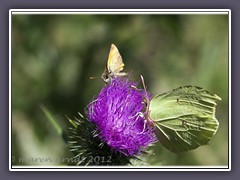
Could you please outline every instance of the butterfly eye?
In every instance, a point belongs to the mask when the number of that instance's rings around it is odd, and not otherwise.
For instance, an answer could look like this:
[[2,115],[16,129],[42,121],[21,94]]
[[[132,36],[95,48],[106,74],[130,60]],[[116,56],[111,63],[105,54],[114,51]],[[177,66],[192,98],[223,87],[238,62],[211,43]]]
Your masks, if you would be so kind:
[[148,103],[146,99],[145,98],[142,102],[142,103],[146,108],[148,105]]
[[107,83],[111,82],[110,81],[110,77],[106,74],[104,78],[104,82]]
[[143,105],[144,109],[146,109],[146,111],[148,107],[148,103],[146,99],[142,99],[144,100],[140,103]]

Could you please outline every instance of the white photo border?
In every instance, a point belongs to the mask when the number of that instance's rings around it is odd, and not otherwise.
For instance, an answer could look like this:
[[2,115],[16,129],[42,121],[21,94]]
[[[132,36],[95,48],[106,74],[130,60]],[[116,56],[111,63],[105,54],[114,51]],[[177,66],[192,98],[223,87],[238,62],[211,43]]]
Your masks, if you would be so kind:
[[[10,9],[9,12],[9,170],[12,171],[231,171],[231,10],[229,9]],[[21,14],[27,15],[36,14],[60,15],[65,14],[104,14],[143,14],[150,15],[148,14],[169,15],[176,15],[183,14],[187,15],[206,14],[210,15],[211,14],[224,14],[228,15],[228,54],[228,90],[229,105],[228,138],[228,166],[158,166],[142,166],[138,167],[126,166],[12,166],[12,149],[11,144],[12,122],[12,102],[11,71],[12,66],[11,49],[11,41],[12,19],[12,15],[16,15]]]

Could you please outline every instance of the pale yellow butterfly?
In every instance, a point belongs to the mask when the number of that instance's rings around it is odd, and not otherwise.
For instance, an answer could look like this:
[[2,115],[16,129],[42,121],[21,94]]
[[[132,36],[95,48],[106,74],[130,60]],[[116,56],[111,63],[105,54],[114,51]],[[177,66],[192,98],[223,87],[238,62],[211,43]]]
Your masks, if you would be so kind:
[[105,83],[109,83],[112,79],[113,78],[117,76],[125,76],[128,74],[125,72],[121,72],[124,68],[124,64],[121,56],[117,48],[114,44],[112,44],[110,50],[106,66],[104,71],[101,77]]

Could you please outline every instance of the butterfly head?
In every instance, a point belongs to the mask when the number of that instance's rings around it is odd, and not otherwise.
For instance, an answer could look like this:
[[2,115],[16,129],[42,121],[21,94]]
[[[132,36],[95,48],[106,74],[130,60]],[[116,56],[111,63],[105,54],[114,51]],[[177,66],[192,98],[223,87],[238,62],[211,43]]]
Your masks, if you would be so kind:
[[109,73],[105,71],[104,72],[101,77],[103,81],[107,84],[111,81],[111,78],[110,73]]

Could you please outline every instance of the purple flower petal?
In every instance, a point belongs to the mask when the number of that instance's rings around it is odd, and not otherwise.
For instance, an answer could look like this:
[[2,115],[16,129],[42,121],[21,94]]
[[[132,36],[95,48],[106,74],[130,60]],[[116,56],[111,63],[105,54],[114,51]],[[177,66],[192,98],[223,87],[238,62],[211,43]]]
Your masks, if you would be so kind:
[[127,156],[138,155],[144,150],[152,143],[156,141],[156,137],[154,133],[154,129],[145,121],[144,112],[145,107],[142,103],[143,99],[146,95],[145,91],[142,89],[137,90],[131,87],[132,85],[136,87],[137,83],[129,81],[127,78],[116,78],[111,81],[109,85],[103,87],[98,96],[98,97],[89,104],[87,112],[89,120],[94,123],[97,127],[99,131],[99,137],[104,141],[111,147]]

